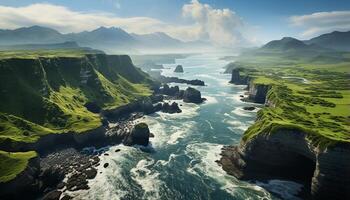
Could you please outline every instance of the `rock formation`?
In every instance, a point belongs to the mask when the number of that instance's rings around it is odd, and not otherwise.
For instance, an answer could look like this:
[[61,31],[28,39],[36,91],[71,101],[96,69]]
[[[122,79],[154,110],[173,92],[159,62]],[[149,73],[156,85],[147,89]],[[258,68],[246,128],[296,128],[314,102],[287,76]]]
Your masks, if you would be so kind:
[[181,113],[182,111],[179,107],[177,103],[175,102],[174,101],[171,105],[167,103],[163,103],[162,107],[161,111],[162,109],[162,112],[173,114],[174,113]]
[[323,149],[313,145],[306,139],[306,134],[296,130],[282,129],[268,135],[260,135],[253,139],[248,141],[242,141],[239,146],[225,147],[222,153],[222,157],[220,161],[224,170],[228,173],[240,179],[249,180],[288,179],[304,183],[314,199],[348,199],[350,196],[350,149],[349,145],[341,144]]
[[183,73],[184,71],[182,65],[177,65],[174,71],[174,72],[179,73]]
[[239,85],[247,85],[249,81],[249,77],[247,76],[241,76],[240,74],[240,70],[242,69],[238,68],[236,68],[232,70],[232,74],[230,83],[236,84]]
[[[263,132],[253,136],[252,138],[243,138],[238,146],[232,146],[224,147],[220,161],[223,169],[229,174],[244,180],[260,180],[283,179],[292,180],[304,184],[307,193],[309,193],[313,199],[330,199],[338,200],[350,198],[350,145],[347,143],[338,143],[323,147],[311,141],[309,137],[311,133],[307,133],[302,129],[280,126],[275,127],[271,125],[271,129],[267,129]],[[241,77],[238,70],[233,70],[232,75],[231,83],[240,84],[248,84],[248,99],[258,103],[262,103],[273,108],[276,104],[270,99],[268,94],[272,86],[261,84],[257,84],[248,77]],[[264,119],[260,116],[257,121]]]
[[130,134],[126,139],[124,142],[125,145],[136,145],[134,144],[146,146],[150,143],[149,142],[150,132],[148,127],[147,124],[143,123],[138,123],[140,124],[136,124]]
[[196,104],[202,103],[205,99],[201,97],[201,95],[200,91],[196,90],[195,88],[189,87],[184,91],[183,97],[183,101],[189,103],[198,103]]

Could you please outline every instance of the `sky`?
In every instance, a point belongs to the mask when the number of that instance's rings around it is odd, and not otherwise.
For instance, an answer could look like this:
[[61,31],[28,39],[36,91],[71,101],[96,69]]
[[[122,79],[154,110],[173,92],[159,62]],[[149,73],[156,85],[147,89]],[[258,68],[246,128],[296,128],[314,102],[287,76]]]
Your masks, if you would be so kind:
[[39,25],[53,28],[63,33],[76,32],[95,29],[101,26],[112,27],[119,27],[129,32],[144,34],[155,32],[164,32],[175,38],[185,41],[199,40],[208,41],[219,46],[242,46],[262,44],[274,39],[279,39],[285,36],[295,37],[299,39],[308,39],[324,33],[335,31],[345,31],[350,30],[350,0],[344,0],[73,0],[0,0],[0,29],[13,29],[25,26]]

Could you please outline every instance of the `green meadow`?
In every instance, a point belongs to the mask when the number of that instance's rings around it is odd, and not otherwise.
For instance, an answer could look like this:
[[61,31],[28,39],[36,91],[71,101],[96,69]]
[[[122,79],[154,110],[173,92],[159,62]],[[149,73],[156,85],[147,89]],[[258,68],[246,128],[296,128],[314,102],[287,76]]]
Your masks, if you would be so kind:
[[298,59],[294,59],[294,53],[287,52],[281,53],[266,53],[260,52],[255,54],[243,55],[237,62],[242,69],[243,75],[247,75],[253,78],[254,84],[272,85],[272,89],[268,93],[268,100],[272,106],[261,109],[258,113],[258,119],[255,124],[248,129],[245,133],[243,139],[248,140],[259,134],[266,133],[270,134],[282,128],[298,129],[305,133],[313,144],[323,147],[343,142],[350,142],[350,69],[349,54],[340,52],[330,56],[321,56],[327,57],[329,62],[322,62],[306,54],[304,55],[300,54]]

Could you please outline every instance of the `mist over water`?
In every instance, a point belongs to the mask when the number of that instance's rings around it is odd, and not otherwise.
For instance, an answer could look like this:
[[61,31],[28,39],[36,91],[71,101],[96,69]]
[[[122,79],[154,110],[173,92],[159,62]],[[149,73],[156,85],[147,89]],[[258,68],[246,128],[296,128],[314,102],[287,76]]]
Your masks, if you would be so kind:
[[[227,175],[215,161],[220,159],[221,148],[225,145],[238,144],[243,133],[254,122],[256,115],[256,111],[246,111],[241,108],[253,104],[243,102],[239,100],[245,86],[237,86],[229,84],[230,74],[223,74],[223,68],[228,62],[218,59],[225,55],[203,54],[176,60],[176,64],[164,64],[163,76],[176,76],[187,79],[200,79],[206,82],[206,86],[195,86],[208,101],[199,105],[177,101],[182,109],[182,113],[175,114],[157,113],[138,120],[148,124],[151,132],[156,136],[151,139],[151,144],[149,148],[153,148],[154,152],[150,153],[143,152],[138,148],[120,145],[112,147],[108,150],[109,156],[101,156],[101,165],[98,169],[99,173],[94,181],[89,182],[90,190],[72,193],[73,196],[84,199],[186,199],[190,200],[201,199],[278,199],[258,185],[268,188],[272,186],[271,190],[289,199],[296,199],[293,195],[296,190],[301,189],[294,183],[275,180],[268,183],[253,184],[246,182],[240,181],[231,176]],[[173,73],[174,68],[178,64],[183,65],[185,73]],[[102,167],[107,161],[110,166],[106,168]],[[187,85],[175,84],[187,89]],[[114,151],[121,148],[119,152]]]

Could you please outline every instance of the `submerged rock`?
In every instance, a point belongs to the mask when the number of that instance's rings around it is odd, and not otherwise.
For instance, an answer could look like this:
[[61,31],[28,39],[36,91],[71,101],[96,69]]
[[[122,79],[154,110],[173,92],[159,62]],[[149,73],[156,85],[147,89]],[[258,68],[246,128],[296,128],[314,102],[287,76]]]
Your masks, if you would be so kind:
[[183,97],[183,101],[189,103],[201,103],[206,99],[202,98],[201,99],[201,95],[200,91],[196,90],[195,88],[189,87],[184,91]]
[[174,72],[179,73],[183,73],[184,71],[182,65],[177,65],[174,71]]
[[136,124],[130,134],[124,142],[125,145],[136,145],[134,144],[140,145],[147,146],[149,142],[150,132],[147,124],[143,123],[138,123],[140,124]]

